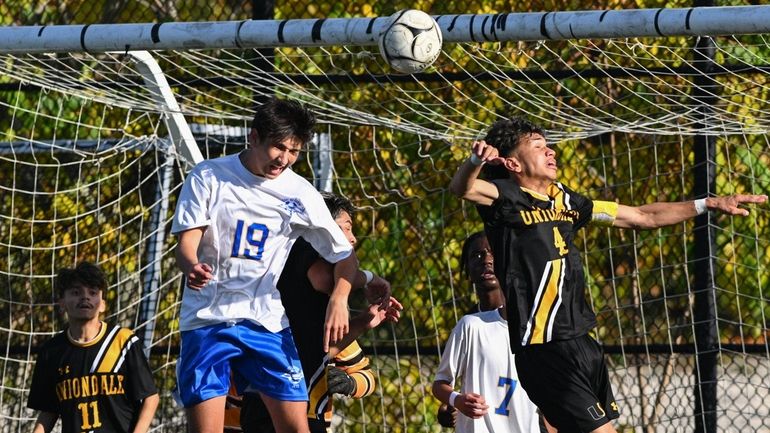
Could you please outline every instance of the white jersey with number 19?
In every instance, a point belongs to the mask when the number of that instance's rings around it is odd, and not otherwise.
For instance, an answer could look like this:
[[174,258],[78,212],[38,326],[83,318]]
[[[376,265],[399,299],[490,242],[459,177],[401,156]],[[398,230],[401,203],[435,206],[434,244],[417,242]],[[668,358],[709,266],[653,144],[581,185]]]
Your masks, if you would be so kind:
[[454,386],[456,379],[461,378],[461,393],[476,393],[483,396],[489,408],[486,415],[478,419],[472,419],[458,412],[455,430],[459,433],[536,433],[540,431],[537,409],[518,382],[518,377],[514,362],[514,356],[511,352],[507,321],[501,317],[498,309],[463,316],[453,330],[446,344],[435,380],[448,382]]
[[212,265],[214,279],[200,291],[185,287],[180,314],[180,330],[185,331],[219,323],[248,319],[255,322],[272,332],[277,332],[289,326],[276,285],[294,241],[300,236],[307,240],[323,258],[333,264],[351,255],[352,247],[330,214],[321,196],[310,183],[289,169],[273,180],[259,177],[247,170],[236,154],[202,162],[188,174],[179,197],[172,227],[172,234],[196,228],[206,228],[198,248],[198,261]]

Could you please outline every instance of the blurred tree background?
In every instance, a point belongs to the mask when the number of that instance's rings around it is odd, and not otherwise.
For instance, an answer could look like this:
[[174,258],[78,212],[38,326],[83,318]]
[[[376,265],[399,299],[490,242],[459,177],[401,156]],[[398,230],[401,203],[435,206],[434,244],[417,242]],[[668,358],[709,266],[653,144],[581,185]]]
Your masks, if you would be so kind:
[[[766,69],[770,51],[763,36],[718,39],[714,60],[718,71],[707,75],[693,68],[693,39],[673,37],[643,40],[449,44],[435,66],[419,76],[394,76],[370,46],[154,53],[169,80],[206,159],[240,150],[255,101],[273,93],[312,104],[333,144],[334,191],[351,198],[358,208],[355,220],[362,265],[388,278],[407,309],[400,324],[379,329],[362,339],[380,379],[377,394],[361,401],[337,400],[336,431],[440,431],[430,388],[443,344],[457,320],[474,305],[472,290],[458,267],[463,238],[482,228],[474,209],[447,193],[446,187],[457,166],[467,157],[471,141],[500,116],[524,113],[545,126],[557,148],[563,183],[594,198],[631,204],[695,198],[699,168],[710,167],[713,194],[760,193],[770,190]],[[50,282],[57,269],[85,259],[99,262],[111,275],[109,318],[148,336],[153,366],[164,397],[155,424],[159,431],[179,431],[183,412],[170,401],[178,343],[177,316],[181,281],[174,264],[169,222],[185,169],[167,141],[164,119],[129,65],[118,56],[5,56],[0,82],[0,216],[0,297],[2,317],[3,376],[0,391],[1,432],[29,430],[32,413],[24,409],[35,348],[63,326]],[[648,232],[588,228],[578,243],[584,254],[590,299],[600,321],[596,334],[607,351],[622,417],[617,424],[622,431],[690,431],[710,410],[718,414],[720,429],[768,430],[767,294],[770,216],[764,206],[745,219],[714,216],[705,223],[711,234],[708,260],[697,259],[694,222]],[[2,25],[37,25],[387,16],[407,6],[436,15],[568,10],[690,7],[685,1],[434,1],[350,2],[193,0],[35,1],[7,0],[0,4]],[[718,405],[705,411],[696,401],[704,391],[695,375],[697,351],[719,353]],[[703,321],[697,318],[697,298],[713,299],[711,319],[718,335],[705,347],[694,344]],[[314,165],[319,150],[312,146],[294,168],[312,180],[321,176]],[[692,89],[705,76],[712,101],[706,111]],[[713,150],[704,160],[697,125],[705,121]],[[697,281],[697,275],[714,275],[704,286]]]

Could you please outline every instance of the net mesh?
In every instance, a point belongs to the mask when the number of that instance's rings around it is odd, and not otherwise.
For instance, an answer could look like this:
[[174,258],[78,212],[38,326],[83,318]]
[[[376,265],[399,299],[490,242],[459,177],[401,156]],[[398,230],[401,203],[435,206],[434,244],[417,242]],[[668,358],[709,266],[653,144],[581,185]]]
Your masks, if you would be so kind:
[[[480,136],[492,122],[510,114],[523,114],[544,125],[557,150],[561,181],[593,198],[632,204],[694,198],[696,171],[705,163],[713,172],[713,194],[763,193],[770,189],[770,148],[768,141],[766,36],[713,38],[714,63],[694,62],[694,40],[685,38],[449,45],[427,76],[393,76],[378,54],[362,47],[277,49],[273,59],[256,50],[154,52],[206,159],[242,150],[256,99],[272,94],[305,102],[314,109],[333,144],[333,189],[356,204],[355,226],[362,265],[390,279],[406,310],[400,323],[379,328],[361,338],[379,379],[378,392],[367,399],[336,401],[336,431],[438,431],[435,400],[429,394],[442,346],[455,323],[474,303],[471,287],[459,270],[460,249],[465,236],[482,228],[476,210],[447,193],[447,185],[457,166],[468,156],[471,140]],[[131,61],[124,55],[2,55],[0,78],[8,90],[0,94],[0,282],[2,375],[0,389],[1,432],[30,430],[34,414],[25,408],[35,348],[65,325],[55,306],[52,279],[57,269],[86,259],[100,263],[110,276],[108,320],[133,328],[145,339],[162,399],[153,427],[157,431],[178,431],[184,423],[182,412],[170,399],[179,340],[177,325],[181,280],[173,262],[174,237],[169,235],[171,214],[187,166],[166,137],[165,118]],[[695,299],[705,294],[713,299],[717,342],[717,419],[720,430],[768,430],[767,296],[770,215],[766,207],[752,207],[748,218],[711,215],[707,221],[713,234],[709,260],[695,260],[693,222],[645,232],[588,228],[580,239],[591,303],[598,316],[597,338],[605,345],[621,416],[616,425],[622,431],[691,431],[702,414],[695,408],[704,386],[697,378]],[[311,145],[294,168],[305,177],[316,178],[313,161],[319,152]],[[703,163],[697,136],[708,136],[715,151]],[[712,271],[713,289],[695,286],[695,275]],[[268,75],[257,68],[267,61],[276,67]]]

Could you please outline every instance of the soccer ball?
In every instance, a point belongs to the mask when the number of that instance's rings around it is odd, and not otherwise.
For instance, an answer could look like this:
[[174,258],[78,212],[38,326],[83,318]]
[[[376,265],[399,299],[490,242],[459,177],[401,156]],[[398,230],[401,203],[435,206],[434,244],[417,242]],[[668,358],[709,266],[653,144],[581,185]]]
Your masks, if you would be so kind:
[[426,13],[418,10],[407,9],[392,14],[390,23],[380,35],[379,40],[379,47],[381,55],[390,66],[400,72],[410,74],[422,71],[433,63],[441,52],[442,42],[442,36],[441,31],[434,19]]

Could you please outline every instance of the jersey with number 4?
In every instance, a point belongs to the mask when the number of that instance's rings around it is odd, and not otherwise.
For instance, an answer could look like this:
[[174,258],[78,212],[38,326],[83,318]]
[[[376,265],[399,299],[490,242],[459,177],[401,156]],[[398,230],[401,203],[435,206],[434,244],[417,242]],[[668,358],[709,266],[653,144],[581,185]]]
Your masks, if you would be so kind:
[[184,331],[220,323],[250,319],[274,333],[287,327],[288,323],[276,285],[294,241],[301,236],[327,261],[335,263],[351,255],[352,247],[330,214],[321,196],[310,183],[289,169],[274,179],[259,177],[248,171],[237,154],[201,162],[188,174],[178,200],[171,232],[176,233],[196,228],[206,228],[198,248],[198,261],[212,266],[214,278],[201,291],[185,287],[180,314],[180,329]]
[[[584,276],[580,254],[573,241],[578,230],[592,219],[595,203],[559,183],[551,184],[547,196],[522,188],[510,179],[492,181],[498,190],[499,196],[490,206],[476,206],[485,224],[485,229],[495,260],[495,273],[503,284],[506,297],[510,337],[515,351],[521,346],[574,338],[587,334],[596,324],[595,315],[586,300]],[[608,215],[606,219],[612,219],[615,215]]]
[[80,343],[69,338],[66,332],[59,333],[43,345],[38,354],[29,395],[28,408],[58,414],[62,419],[62,433],[88,432],[101,433],[132,432],[144,398],[157,393],[149,366],[137,337],[128,329],[102,323],[101,330],[95,339],[88,343]]
[[446,344],[435,380],[448,382],[453,385],[458,378],[462,382],[461,393],[476,393],[483,396],[489,408],[486,415],[478,419],[472,419],[458,412],[456,426],[457,433],[535,433],[540,431],[537,409],[518,382],[518,377],[508,337],[507,322],[500,316],[499,309],[463,316],[453,330]]

